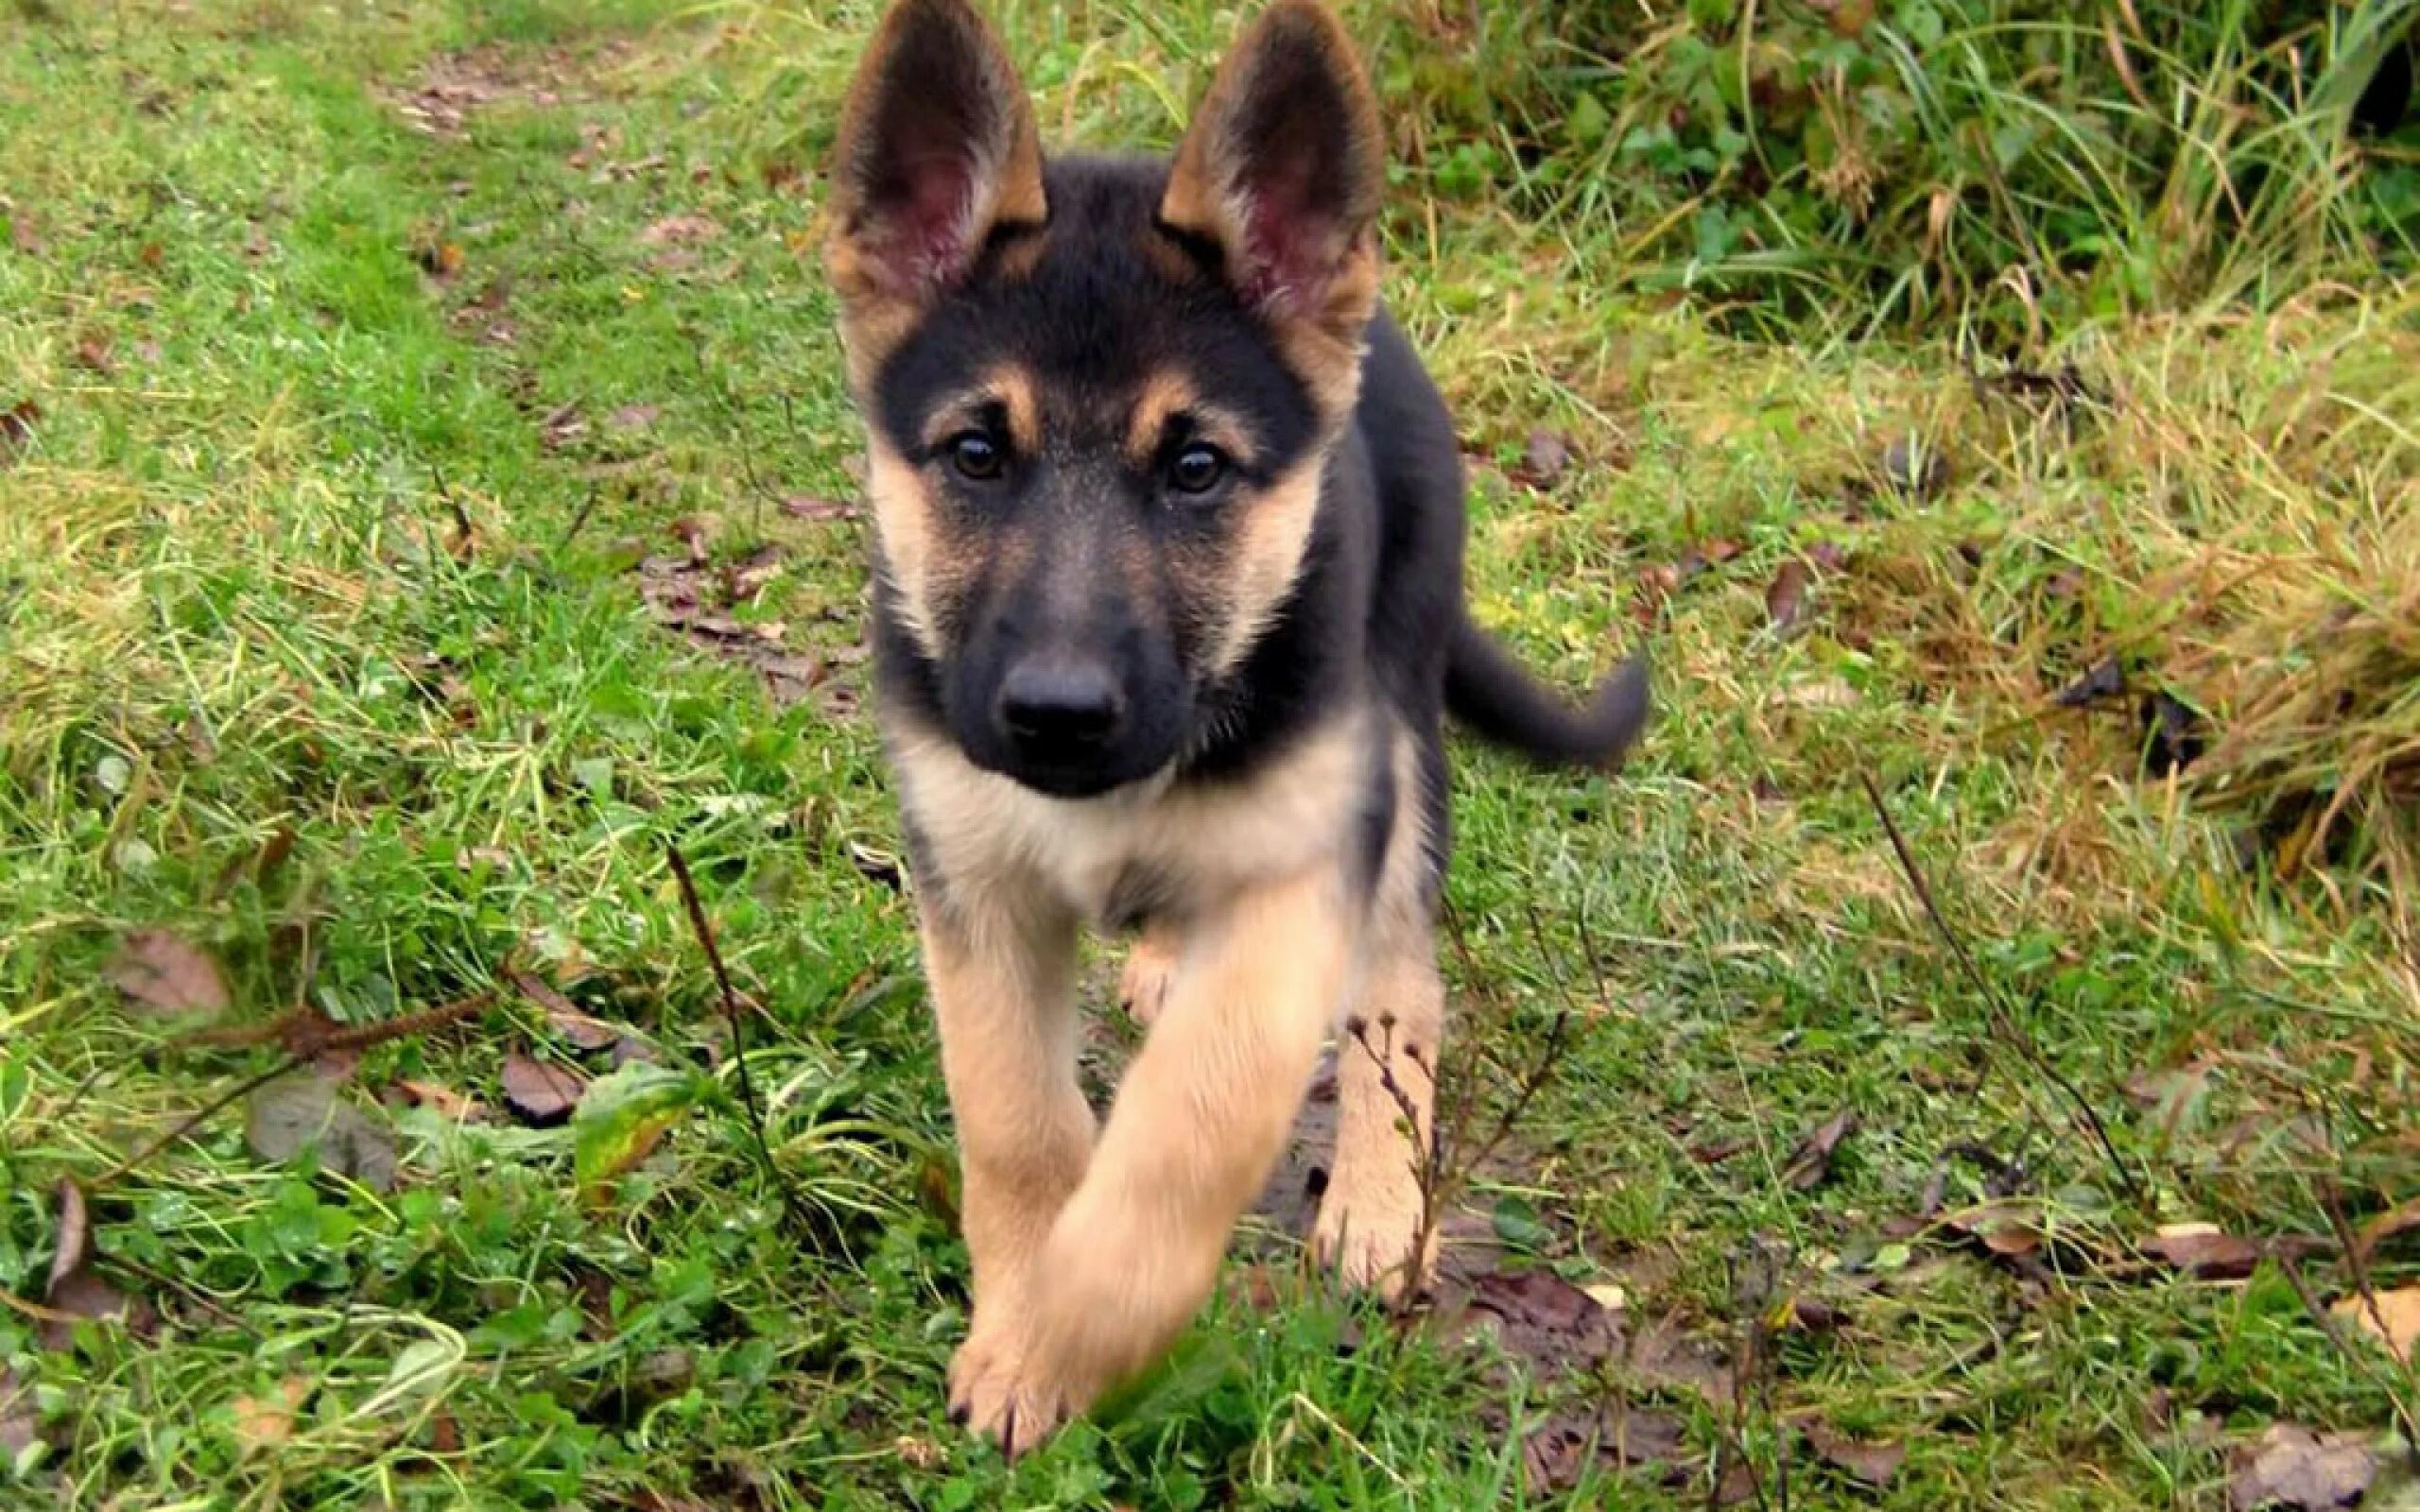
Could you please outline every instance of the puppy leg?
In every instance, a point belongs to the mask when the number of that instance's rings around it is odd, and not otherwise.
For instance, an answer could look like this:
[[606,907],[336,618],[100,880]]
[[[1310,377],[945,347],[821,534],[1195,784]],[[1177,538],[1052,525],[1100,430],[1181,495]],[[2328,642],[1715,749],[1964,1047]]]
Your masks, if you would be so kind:
[[1148,923],[1128,955],[1121,973],[1120,1005],[1137,1025],[1148,1028],[1158,1018],[1175,976],[1182,941],[1173,925],[1154,919]]
[[1423,1172],[1431,1149],[1436,1069],[1443,1033],[1443,988],[1427,932],[1404,919],[1381,924],[1374,940],[1361,1000],[1347,1021],[1338,1050],[1338,1133],[1335,1152],[1313,1238],[1314,1256],[1322,1266],[1335,1266],[1346,1284],[1394,1298],[1425,1285],[1434,1255],[1435,1234],[1426,1220]]
[[[1261,1188],[1283,1147],[1356,955],[1358,907],[1338,873],[1324,868],[1252,890],[1226,907],[1190,922],[1166,1008],[1127,1076],[1082,1182],[1056,1220],[1033,1271],[1029,1332],[1019,1342],[1018,1420],[985,1422],[1021,1448],[1092,1402],[1100,1391],[1150,1363],[1184,1327],[1211,1291],[1233,1225]],[[1025,1408],[1037,1402],[1051,1409],[1046,1418],[1028,1419]]]
[[948,1384],[953,1412],[986,1427],[1037,1416],[1037,1405],[1021,1398],[1036,1255],[1055,1218],[1084,1176],[1096,1125],[1077,1081],[1073,918],[1022,899],[1005,903],[985,896],[952,895],[946,903],[926,900],[921,920],[925,965],[940,1028],[943,1067],[961,1151],[962,1225],[973,1271],[974,1307],[969,1337],[953,1360]]

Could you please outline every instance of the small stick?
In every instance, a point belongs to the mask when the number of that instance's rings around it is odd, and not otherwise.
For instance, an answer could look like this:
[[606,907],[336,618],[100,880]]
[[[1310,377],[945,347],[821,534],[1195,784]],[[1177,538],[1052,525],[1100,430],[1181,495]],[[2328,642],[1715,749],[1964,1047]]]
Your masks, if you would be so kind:
[[710,967],[731,1029],[735,1077],[758,1153],[788,1212],[804,1227],[813,1228],[804,1208],[781,1172],[770,1149],[764,1119],[748,1069],[743,1016],[737,995],[729,978],[684,857],[676,846],[666,842],[666,858],[678,884],[691,926]]
[[1860,770],[1858,776],[1887,834],[1901,868],[1931,924],[1982,1000],[1994,1027],[2014,1052],[2072,1104],[2132,1200],[2141,1205],[2145,1194],[2095,1108],[2077,1087],[2050,1065],[2007,1013],[1999,996],[1942,912],[1932,891],[1871,774]]

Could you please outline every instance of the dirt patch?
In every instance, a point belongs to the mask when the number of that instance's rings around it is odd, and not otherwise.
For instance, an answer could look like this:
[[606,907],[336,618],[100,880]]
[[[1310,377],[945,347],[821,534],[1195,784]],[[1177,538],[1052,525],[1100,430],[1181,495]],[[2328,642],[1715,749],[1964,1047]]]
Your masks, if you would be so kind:
[[579,53],[562,46],[515,50],[489,43],[430,59],[414,83],[379,92],[415,131],[444,141],[464,138],[474,116],[499,104],[542,109],[595,95],[597,77],[628,54],[629,43],[610,42]]

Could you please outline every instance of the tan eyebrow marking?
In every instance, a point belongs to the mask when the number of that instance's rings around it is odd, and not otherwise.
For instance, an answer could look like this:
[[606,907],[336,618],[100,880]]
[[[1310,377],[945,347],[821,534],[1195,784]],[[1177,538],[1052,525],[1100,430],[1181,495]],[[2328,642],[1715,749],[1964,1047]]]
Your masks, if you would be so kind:
[[990,370],[977,385],[942,402],[929,414],[920,438],[926,449],[934,448],[963,431],[982,428],[994,406],[1005,412],[1011,449],[1019,455],[1031,457],[1041,450],[1042,431],[1038,388],[1029,370],[1016,364],[1003,364]]
[[1197,437],[1237,458],[1250,458],[1251,434],[1237,418],[1219,407],[1202,402],[1189,379],[1180,371],[1162,368],[1149,376],[1130,414],[1125,448],[1130,462],[1139,469],[1150,466],[1158,457],[1171,421],[1182,417],[1189,420]]

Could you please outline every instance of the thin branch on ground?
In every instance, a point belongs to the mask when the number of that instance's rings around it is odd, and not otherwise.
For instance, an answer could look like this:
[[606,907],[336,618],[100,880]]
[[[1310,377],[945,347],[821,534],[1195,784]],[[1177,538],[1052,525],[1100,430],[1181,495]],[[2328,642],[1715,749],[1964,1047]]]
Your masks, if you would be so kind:
[[2118,1150],[2103,1120],[2089,1099],[2044,1056],[2008,1010],[2001,996],[1946,919],[1871,773],[1861,771],[1858,774],[1901,868],[1927,917],[1982,1001],[1996,1038],[2071,1104],[2081,1123],[2097,1144],[2130,1199],[2140,1206],[2146,1195],[2134,1172]]
[[743,1010],[740,998],[730,979],[685,859],[676,845],[666,843],[666,859],[676,880],[691,927],[709,966],[730,1027],[735,1077],[758,1155],[790,1218],[810,1232],[818,1227],[782,1171],[771,1151],[763,1112],[749,1072]]

